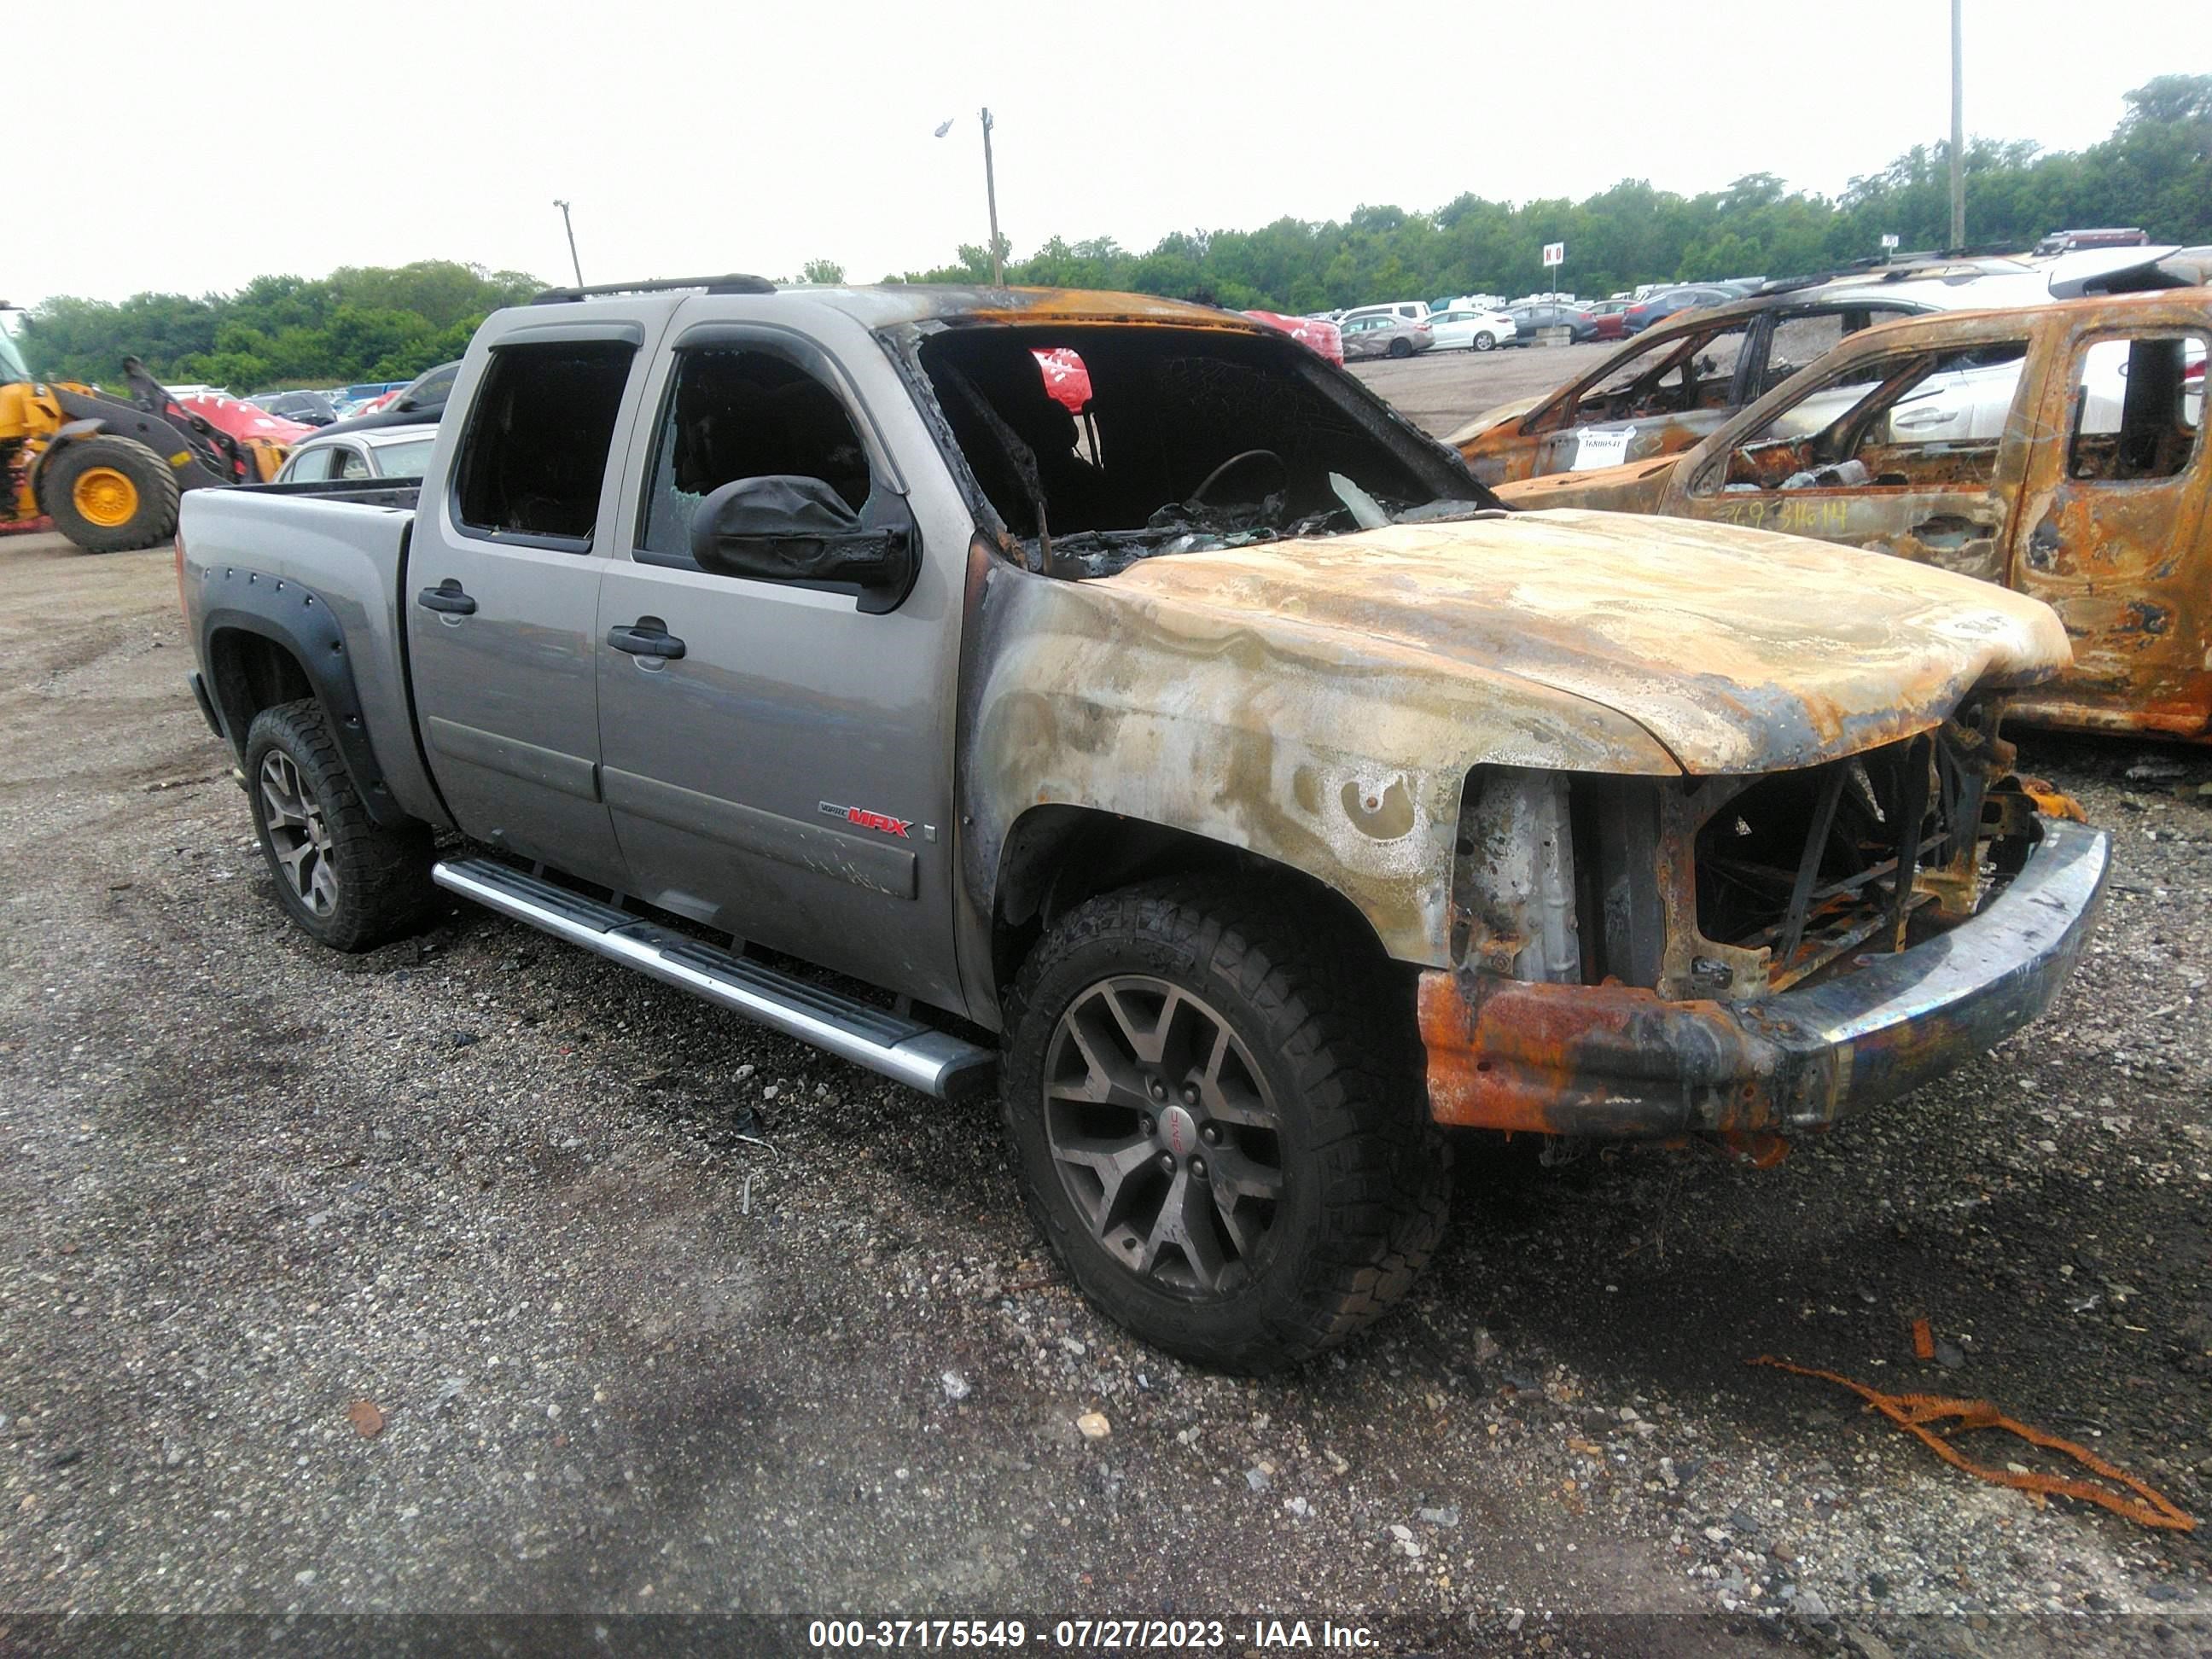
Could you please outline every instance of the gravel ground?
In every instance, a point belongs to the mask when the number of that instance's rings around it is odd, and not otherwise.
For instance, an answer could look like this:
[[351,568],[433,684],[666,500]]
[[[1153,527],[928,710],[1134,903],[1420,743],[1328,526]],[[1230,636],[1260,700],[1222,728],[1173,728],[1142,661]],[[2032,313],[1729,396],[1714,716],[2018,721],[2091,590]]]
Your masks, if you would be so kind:
[[[1301,1373],[1260,1383],[1200,1375],[1131,1343],[1069,1293],[1023,1222],[990,1109],[935,1104],[478,911],[458,908],[425,938],[354,959],[319,951],[282,922],[223,753],[192,708],[167,552],[83,558],[52,537],[0,538],[0,1608],[11,1612],[714,1611],[1131,1615],[1294,1613],[1379,1624],[1400,1650],[1999,1652],[2050,1647],[2212,1651],[2206,1536],[2151,1532],[2063,1499],[2045,1508],[1952,1471],[1838,1389],[1745,1364],[1767,1352],[1893,1388],[1983,1397],[2136,1471],[2194,1513],[2212,1512],[2211,1032],[2212,752],[2032,741],[2027,757],[2115,832],[2118,881],[2100,939],[2054,1015],[1946,1081],[1756,1173],[1705,1155],[1631,1150],[1547,1164],[1526,1146],[1467,1138],[1452,1240],[1411,1300],[1367,1339]],[[1913,1359],[1917,1317],[1930,1321],[1939,1359]]]
[[1413,421],[1436,436],[1445,436],[1474,416],[1499,403],[1544,392],[1584,374],[1624,347],[1624,341],[1555,347],[1515,347],[1480,354],[1462,349],[1430,351],[1408,360],[1369,359],[1350,363],[1351,371]]

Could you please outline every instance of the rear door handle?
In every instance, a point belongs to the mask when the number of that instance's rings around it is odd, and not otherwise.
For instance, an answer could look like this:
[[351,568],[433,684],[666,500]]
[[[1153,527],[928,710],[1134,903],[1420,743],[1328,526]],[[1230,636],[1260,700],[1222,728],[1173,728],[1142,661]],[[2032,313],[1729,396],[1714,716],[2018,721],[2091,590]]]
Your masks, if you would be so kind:
[[1953,514],[1938,514],[1911,527],[1915,538],[1929,545],[1955,548],[1967,542],[1988,538],[1995,536],[1996,526],[1975,517]]
[[665,623],[659,617],[646,616],[629,626],[616,626],[609,630],[605,642],[614,649],[638,656],[674,660],[683,659],[686,649],[684,641],[666,633]]
[[434,587],[426,587],[418,592],[417,605],[434,611],[454,615],[471,615],[477,610],[477,603],[473,598],[466,594],[458,579],[447,578]]

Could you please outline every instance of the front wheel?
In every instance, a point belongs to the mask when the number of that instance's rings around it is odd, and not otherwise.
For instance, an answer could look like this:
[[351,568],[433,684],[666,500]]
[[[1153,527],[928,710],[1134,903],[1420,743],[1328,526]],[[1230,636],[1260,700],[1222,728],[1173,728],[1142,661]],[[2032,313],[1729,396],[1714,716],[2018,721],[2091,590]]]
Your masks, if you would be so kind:
[[428,878],[431,844],[428,829],[419,824],[394,828],[377,824],[360,801],[320,704],[309,698],[264,709],[251,726],[246,756],[247,786],[255,829],[284,909],[299,927],[324,945],[349,952],[368,950],[419,927],[428,918],[436,893]]
[[1056,1254],[1091,1301],[1146,1342],[1201,1365],[1256,1374],[1301,1361],[1346,1339],[1404,1295],[1440,1240],[1449,1206],[1448,1156],[1425,1108],[1409,1011],[1376,987],[1390,979],[1380,957],[1297,911],[1296,899],[1223,881],[1151,884],[1093,899],[1060,921],[1030,957],[1013,995],[1002,1101],[1026,1205]]
[[67,442],[47,456],[40,471],[37,495],[60,532],[85,552],[105,553],[155,546],[174,533],[180,492],[174,473],[159,454],[136,441],[105,433]]
[[1472,349],[1477,352],[1487,352],[1495,349],[1496,340],[1492,334],[1486,331],[1475,333],[1472,343]]

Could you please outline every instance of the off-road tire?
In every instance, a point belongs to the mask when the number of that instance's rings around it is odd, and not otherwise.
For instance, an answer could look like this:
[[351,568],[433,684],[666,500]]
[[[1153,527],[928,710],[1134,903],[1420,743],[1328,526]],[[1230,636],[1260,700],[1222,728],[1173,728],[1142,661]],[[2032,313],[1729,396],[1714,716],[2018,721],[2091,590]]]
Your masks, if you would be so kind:
[[[1060,920],[1034,949],[1011,994],[1001,1103],[1024,1200],[1040,1231],[1083,1291],[1107,1316],[1152,1345],[1202,1366],[1251,1375],[1310,1359],[1358,1332],[1406,1293],[1439,1243],[1449,1213],[1449,1152],[1427,1112],[1410,996],[1370,939],[1314,914],[1311,902],[1269,885],[1188,877],[1139,884],[1090,900]],[[1047,1057],[1063,1015],[1103,982],[1128,975],[1163,981],[1204,999],[1263,1072],[1279,1118],[1283,1194],[1248,1278],[1216,1295],[1179,1292],[1114,1256],[1063,1183],[1046,1120]]]
[[[104,434],[62,444],[48,456],[39,472],[39,501],[60,532],[83,550],[95,554],[157,546],[175,533],[180,489],[174,474],[162,457],[135,440]],[[105,468],[124,475],[137,491],[137,507],[126,522],[116,525],[98,524],[78,511],[75,498],[76,483],[87,472]]]
[[[360,800],[319,702],[306,698],[262,710],[250,727],[245,762],[247,792],[258,839],[275,883],[279,901],[292,921],[319,943],[348,953],[367,951],[426,926],[434,907],[437,893],[428,877],[433,848],[428,826],[385,827],[375,823]],[[272,836],[270,802],[264,791],[264,769],[273,751],[283,754],[296,771],[301,793],[319,812],[336,882],[336,901],[320,915],[299,893],[295,878],[279,856]]]

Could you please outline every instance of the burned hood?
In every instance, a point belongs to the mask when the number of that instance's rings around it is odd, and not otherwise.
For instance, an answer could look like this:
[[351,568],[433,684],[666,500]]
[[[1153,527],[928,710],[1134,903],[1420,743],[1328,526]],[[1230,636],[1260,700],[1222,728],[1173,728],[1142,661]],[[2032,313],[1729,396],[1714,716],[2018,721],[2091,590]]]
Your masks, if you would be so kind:
[[1432,676],[1517,681],[1596,705],[1635,723],[1690,774],[1746,773],[1805,766],[1878,746],[1939,724],[1973,686],[2029,684],[2057,674],[2071,659],[2057,617],[2042,604],[1958,574],[1767,532],[1599,513],[1558,510],[1441,525],[1399,526],[1356,534],[1148,560],[1095,586],[1153,612],[1154,625],[1182,615],[1195,626],[1302,636],[1304,650],[1325,649],[1330,635],[1356,655],[1376,653]]
[[1540,477],[1510,481],[1493,486],[1499,499],[1516,509],[1535,510],[1567,507],[1590,508],[1615,513],[1656,514],[1674,472],[1688,452],[1680,451],[1606,467],[1553,472]]
[[1449,447],[1461,447],[1504,423],[1524,416],[1553,395],[1551,390],[1498,404],[1472,417],[1443,440]]

